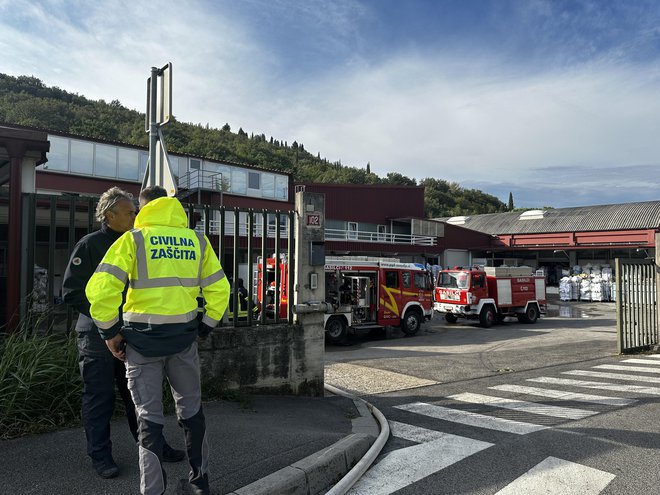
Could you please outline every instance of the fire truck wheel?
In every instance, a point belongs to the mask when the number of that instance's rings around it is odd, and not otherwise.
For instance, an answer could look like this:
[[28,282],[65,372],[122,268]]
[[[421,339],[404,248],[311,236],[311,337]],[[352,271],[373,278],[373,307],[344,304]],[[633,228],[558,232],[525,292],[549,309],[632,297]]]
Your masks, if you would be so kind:
[[529,304],[525,312],[523,320],[526,323],[534,324],[537,321],[539,312],[535,304]]
[[457,316],[451,313],[447,313],[446,312],[445,317],[446,322],[451,324],[456,323],[458,319]]
[[495,313],[492,306],[484,306],[481,311],[479,316],[480,324],[483,328],[487,328],[491,327],[495,319]]
[[334,343],[339,343],[343,341],[346,337],[347,333],[347,328],[345,320],[341,317],[333,317],[327,320],[325,331],[326,338],[329,342]]
[[415,335],[418,331],[421,325],[421,318],[418,312],[414,310],[410,310],[406,312],[406,313],[401,323],[401,328],[404,333],[408,335]]

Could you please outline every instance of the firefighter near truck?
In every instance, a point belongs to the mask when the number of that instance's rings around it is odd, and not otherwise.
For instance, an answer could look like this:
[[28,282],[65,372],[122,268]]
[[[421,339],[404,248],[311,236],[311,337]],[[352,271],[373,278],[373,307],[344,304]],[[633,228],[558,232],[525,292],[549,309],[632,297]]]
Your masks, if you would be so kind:
[[534,323],[546,310],[546,295],[545,276],[535,275],[532,268],[524,267],[502,267],[468,268],[456,267],[452,269],[442,270],[438,273],[434,293],[434,311],[443,316],[448,323],[456,323],[459,318],[478,320],[482,327],[487,328],[496,323],[502,323],[506,317],[516,317],[520,323]]
[[[388,326],[398,327],[407,335],[416,335],[424,321],[432,319],[433,313],[433,283],[432,276],[423,265],[414,263],[402,263],[398,259],[359,257],[343,257],[339,258],[325,258],[324,274],[326,311],[324,315],[325,340],[332,343],[341,343],[349,334],[362,330],[381,329]],[[284,257],[279,262],[279,290],[275,291],[274,273],[277,265],[274,258],[268,258],[265,263],[259,260],[258,267],[256,295],[260,298],[262,279],[267,283],[266,299],[264,307],[267,317],[273,317],[276,312],[283,319],[288,313],[289,292],[287,282],[289,265]],[[279,293],[280,304],[275,303],[275,293]]]

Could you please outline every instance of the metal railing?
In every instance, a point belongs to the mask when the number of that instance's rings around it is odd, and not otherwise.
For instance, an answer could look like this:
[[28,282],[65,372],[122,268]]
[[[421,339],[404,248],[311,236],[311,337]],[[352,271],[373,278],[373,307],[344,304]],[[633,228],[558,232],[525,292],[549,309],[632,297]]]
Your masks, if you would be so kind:
[[[256,221],[250,228],[245,220],[239,220],[237,225],[233,218],[226,217],[224,221],[224,230],[230,235],[236,233],[240,237],[245,237],[249,235],[250,231],[252,236],[258,237],[262,237],[263,233],[262,222]],[[212,219],[207,222],[202,219],[194,225],[194,230],[201,232],[206,230],[208,224],[208,233],[212,235],[219,235],[222,229],[222,221]],[[272,238],[278,237],[278,232],[274,223],[269,223],[266,228],[265,237]],[[289,225],[287,223],[279,227],[279,237],[288,237],[289,233]]]
[[437,243],[437,238],[432,236],[425,236],[410,234],[392,233],[388,233],[368,231],[360,231],[340,229],[329,229],[325,228],[325,241],[339,240],[343,241],[364,242],[376,243],[397,244],[417,245],[426,246],[435,246]]
[[[22,259],[21,306],[21,320],[36,313],[45,315],[44,327],[48,329],[72,330],[75,315],[71,308],[63,303],[61,295],[63,273],[75,243],[83,236],[99,228],[94,219],[94,213],[98,199],[89,197],[39,194],[23,194],[23,218],[26,225],[25,231],[28,235],[23,246],[25,254]],[[266,287],[263,285],[263,294],[258,295],[255,290],[254,276],[258,257],[265,258],[277,254],[284,254],[290,259],[294,258],[293,224],[295,217],[294,211],[241,209],[183,204],[188,215],[189,225],[207,235],[227,274],[233,274],[234,279],[243,278],[245,287],[248,291],[249,304],[247,313],[239,307],[239,294],[237,285],[232,286],[232,303],[221,325],[244,326],[294,320],[290,305],[287,318],[280,317],[278,312],[274,319],[267,319],[264,312],[258,315],[254,310],[258,300],[264,300]],[[212,233],[211,223],[204,220],[217,217],[216,228]]]
[[226,179],[223,180],[223,174],[219,172],[215,172],[193,169],[178,178],[178,187],[184,189],[202,189],[220,191],[227,191],[229,186]]

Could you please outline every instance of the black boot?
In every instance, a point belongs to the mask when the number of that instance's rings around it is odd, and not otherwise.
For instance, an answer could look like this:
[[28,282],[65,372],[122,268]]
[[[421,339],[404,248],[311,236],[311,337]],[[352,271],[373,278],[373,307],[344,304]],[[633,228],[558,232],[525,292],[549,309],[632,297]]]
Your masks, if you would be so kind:
[[191,491],[189,492],[198,495],[208,495],[210,492],[208,478],[208,452],[209,448],[206,436],[205,419],[201,406],[200,410],[193,416],[189,418],[179,420],[179,425],[183,427],[186,439],[188,459],[191,469],[189,480]]
[[110,457],[99,461],[93,461],[93,466],[98,475],[103,478],[107,479],[116,477],[119,473],[119,469],[114,460]]
[[186,457],[185,451],[177,449],[172,448],[169,444],[165,442],[163,446],[162,454],[162,458],[163,462],[173,463],[182,461]]

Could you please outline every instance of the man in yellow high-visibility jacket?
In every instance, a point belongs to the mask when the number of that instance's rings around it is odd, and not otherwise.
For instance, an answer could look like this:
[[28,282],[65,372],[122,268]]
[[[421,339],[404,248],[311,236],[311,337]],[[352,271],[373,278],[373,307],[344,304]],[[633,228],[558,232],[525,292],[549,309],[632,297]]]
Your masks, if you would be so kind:
[[[200,372],[196,338],[205,338],[222,317],[227,307],[230,291],[229,284],[216,255],[206,236],[187,228],[187,216],[178,199],[166,197],[149,200],[162,194],[163,189],[156,186],[144,190],[141,196],[141,210],[135,221],[135,228],[121,236],[109,249],[86,287],[86,295],[91,305],[90,313],[110,351],[118,358],[126,361],[128,384],[138,413],[141,494],[148,495],[165,493],[166,478],[161,465],[163,441],[162,379],[164,375],[168,378],[176,403],[177,418],[185,433],[188,458],[191,468],[189,479],[194,494],[208,494],[208,446],[201,400]],[[200,288],[206,302],[204,315],[200,323],[197,318],[197,298]],[[126,281],[129,285],[123,310],[123,323],[119,310]]]

